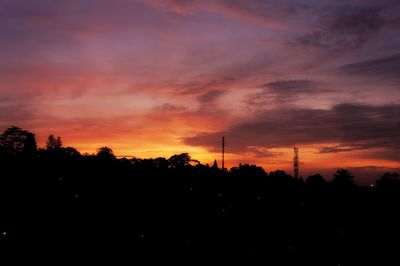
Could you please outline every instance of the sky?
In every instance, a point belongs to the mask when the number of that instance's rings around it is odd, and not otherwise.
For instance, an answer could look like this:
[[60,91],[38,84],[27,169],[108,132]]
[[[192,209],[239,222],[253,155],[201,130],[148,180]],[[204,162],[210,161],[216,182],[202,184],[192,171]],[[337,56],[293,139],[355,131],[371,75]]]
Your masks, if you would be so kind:
[[400,0],[394,0],[168,0],[0,0],[0,131],[14,124],[35,133],[39,146],[43,146],[49,133],[61,136],[64,146],[72,146],[83,152],[94,153],[100,146],[109,146],[117,155],[144,158],[165,156],[186,152],[203,163],[220,162],[221,136],[226,138],[226,163],[228,167],[243,163],[257,164],[270,171],[280,168],[292,173],[293,145],[300,147],[300,176],[318,172],[330,174],[337,168],[346,168],[367,179],[388,171],[400,171]]

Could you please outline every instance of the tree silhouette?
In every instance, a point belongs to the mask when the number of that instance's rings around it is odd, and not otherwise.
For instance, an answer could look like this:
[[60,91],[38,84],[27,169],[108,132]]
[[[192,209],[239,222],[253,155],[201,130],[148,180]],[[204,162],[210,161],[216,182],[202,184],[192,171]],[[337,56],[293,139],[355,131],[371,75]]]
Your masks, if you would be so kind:
[[61,148],[63,152],[63,154],[67,157],[80,157],[81,155],[79,151],[72,147],[67,147],[65,148]]
[[234,175],[238,174],[238,175],[250,177],[250,176],[255,177],[263,177],[263,178],[267,176],[263,168],[255,165],[245,164],[240,164],[239,167],[235,167],[231,168],[231,172],[233,176]]
[[351,173],[351,172],[345,169],[338,169],[335,173],[333,183],[338,186],[350,186],[354,184],[354,177]]
[[37,147],[35,138],[33,133],[14,126],[12,126],[5,130],[0,137],[0,148],[5,154],[12,155],[16,155],[26,157],[31,157],[35,155],[37,151]]
[[394,189],[400,189],[400,175],[397,173],[385,173],[381,178],[381,179],[376,182],[377,184],[380,188],[396,190]]
[[165,158],[159,157],[155,159],[154,158],[153,163],[156,168],[163,168],[163,169],[168,167],[168,162]]
[[57,150],[61,148],[62,146],[62,142],[60,137],[58,136],[56,139],[53,134],[49,135],[48,139],[46,143],[46,148],[48,151]]
[[177,168],[186,166],[190,165],[191,158],[188,153],[182,153],[180,154],[171,156],[168,160],[169,166],[171,168]]
[[108,160],[116,159],[116,158],[111,148],[105,146],[100,148],[99,148],[96,155],[98,158]]
[[327,181],[319,174],[309,176],[306,180],[306,184],[311,186],[314,187],[322,187],[326,185],[327,183]]

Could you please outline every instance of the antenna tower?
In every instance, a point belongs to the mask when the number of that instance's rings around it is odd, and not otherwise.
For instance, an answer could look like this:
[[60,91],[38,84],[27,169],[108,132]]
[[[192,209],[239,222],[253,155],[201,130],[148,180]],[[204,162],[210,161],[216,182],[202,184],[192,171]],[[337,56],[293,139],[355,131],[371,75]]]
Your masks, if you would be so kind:
[[223,135],[222,140],[222,170],[225,169],[224,166],[224,161],[225,147],[225,139]]
[[295,146],[294,147],[294,156],[293,160],[294,172],[294,176],[296,179],[300,176],[298,174],[299,172],[299,148]]

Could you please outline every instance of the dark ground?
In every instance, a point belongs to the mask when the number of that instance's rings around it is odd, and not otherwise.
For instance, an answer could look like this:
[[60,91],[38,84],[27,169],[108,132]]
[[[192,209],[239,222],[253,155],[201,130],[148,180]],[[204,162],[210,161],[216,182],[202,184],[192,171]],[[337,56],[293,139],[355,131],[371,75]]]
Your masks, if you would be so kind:
[[374,188],[360,187],[353,184],[350,177],[343,182],[329,183],[319,180],[308,180],[307,184],[280,171],[267,174],[259,167],[245,165],[226,171],[202,165],[192,166],[184,158],[144,160],[134,160],[107,158],[96,156],[57,156],[43,152],[39,157],[31,159],[1,158],[0,197],[0,241],[3,260],[11,258],[15,261],[22,259],[33,261],[49,260],[56,265],[62,262],[78,263],[83,262],[108,262],[112,265],[133,264],[145,261],[180,262],[190,265],[198,262],[224,264],[239,262],[248,265],[386,265],[399,265],[400,229],[398,214],[400,203],[400,188],[398,179],[386,178]]

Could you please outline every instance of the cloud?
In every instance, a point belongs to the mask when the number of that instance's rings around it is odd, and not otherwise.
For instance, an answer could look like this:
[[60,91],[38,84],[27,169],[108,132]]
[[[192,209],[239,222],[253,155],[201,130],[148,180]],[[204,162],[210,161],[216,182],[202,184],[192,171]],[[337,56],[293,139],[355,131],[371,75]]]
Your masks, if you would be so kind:
[[[146,11],[145,5],[141,4],[136,1],[115,0],[112,4],[106,0],[67,1],[63,0],[58,1],[46,0],[39,1],[19,0],[17,1],[1,1],[2,8],[0,11],[0,19],[13,19],[14,21],[21,21],[31,29],[40,29],[53,33],[57,32],[70,34],[75,37],[93,35],[103,31],[116,31],[127,24],[132,27],[136,26],[134,22],[138,24],[149,19],[143,11]],[[132,12],[136,13],[132,17]],[[15,27],[16,25],[10,26]]]
[[394,19],[393,19],[386,21],[386,25],[390,28],[396,29],[396,30],[400,29],[400,18],[396,18]]
[[345,65],[338,68],[338,73],[350,76],[357,77],[361,77],[370,79],[374,79],[378,81],[385,82],[393,82],[398,85],[400,82],[400,54],[395,54],[390,56],[378,59],[371,60],[355,63]]
[[351,146],[341,145],[336,145],[334,146],[325,146],[319,149],[319,153],[323,154],[326,153],[332,153],[347,152],[357,150],[367,149],[369,147],[365,145],[355,145]]
[[[178,93],[181,94],[185,95],[198,94],[203,94],[203,95],[214,90],[215,91],[219,91],[228,86],[232,84],[236,81],[236,78],[230,77],[220,77],[218,78],[200,81],[194,81],[181,85],[174,85],[176,86],[173,86],[178,88]],[[200,80],[203,77],[199,77]]]
[[[395,101],[399,92],[381,85],[376,93],[374,83],[364,85],[353,81],[365,82],[365,78],[399,83],[399,38],[395,36],[398,25],[398,12],[394,9],[388,18],[387,10],[382,11],[382,1],[365,0],[352,2],[352,7],[347,0],[310,1],[298,0],[176,0],[56,1],[0,0],[0,50],[2,54],[0,65],[0,99],[0,122],[7,126],[12,123],[24,126],[28,124],[40,132],[50,133],[59,126],[59,135],[72,138],[79,144],[101,142],[108,139],[132,147],[156,146],[160,143],[181,145],[178,140],[184,138],[185,142],[219,152],[221,134],[226,134],[230,152],[245,153],[255,157],[274,156],[274,147],[287,147],[293,143],[320,144],[320,153],[334,153],[374,147],[387,147],[398,143],[390,126],[395,127],[398,120],[386,108],[367,105],[338,105],[326,110],[333,100],[337,103],[356,98],[354,92],[362,91],[365,96],[357,98],[357,102],[371,103]],[[287,45],[287,40],[296,40],[301,51]],[[368,111],[378,116],[389,115],[391,119],[370,117]],[[392,57],[378,59],[380,53],[393,53]],[[304,48],[324,52],[315,54],[304,53]],[[351,64],[336,68],[339,62]],[[336,69],[334,73],[326,73],[325,69]],[[87,133],[79,126],[83,124],[87,125]],[[341,51],[346,56],[336,60]],[[214,133],[194,134],[201,131]]]
[[187,111],[187,108],[184,106],[179,106],[168,103],[165,103],[165,104],[158,106],[155,107],[155,110],[164,113],[178,113]]
[[281,1],[259,0],[248,1],[238,0],[191,0],[187,1],[177,0],[153,0],[149,3],[159,6],[167,8],[172,11],[185,16],[196,14],[196,11],[202,8],[206,8],[209,10],[221,12],[241,19],[253,22],[272,28],[280,29],[285,27],[289,18],[294,17],[302,11],[307,10],[308,6],[303,3],[292,1]]
[[343,151],[350,151],[356,149],[365,149],[381,147],[394,148],[400,147],[400,137],[398,133],[400,129],[400,105],[392,105],[380,106],[349,104],[339,104],[327,110],[317,109],[311,109],[279,108],[259,113],[252,119],[232,126],[225,131],[210,133],[202,133],[184,139],[185,144],[204,147],[211,151],[218,151],[219,147],[217,140],[224,134],[230,142],[230,150],[234,153],[246,152],[252,147],[276,148],[289,147],[295,145],[310,145],[316,144],[321,145],[338,142],[338,146],[327,148],[322,147],[321,152],[325,153]]
[[381,8],[376,6],[363,7],[355,6],[342,6],[335,8],[328,8],[321,10],[321,14],[318,23],[317,28],[313,30],[309,33],[296,39],[297,43],[306,48],[319,49],[330,52],[339,52],[357,49],[363,45],[372,37],[376,35],[383,26],[384,22],[380,14]]
[[5,128],[11,125],[19,125],[23,124],[26,125],[30,125],[34,122],[36,118],[37,112],[39,108],[35,101],[37,96],[31,93],[26,93],[15,90],[11,91],[7,94],[2,94],[0,89],[0,128]]
[[226,92],[222,91],[223,90],[211,90],[201,95],[197,98],[200,103],[206,104],[214,101]]
[[276,81],[267,83],[263,86],[269,88],[275,92],[289,91],[290,92],[304,92],[304,91],[308,92],[311,90],[315,89],[317,86],[317,82],[310,80],[285,80],[281,81]]
[[201,2],[198,0],[152,0],[148,1],[146,0],[142,0],[147,3],[149,3],[156,6],[167,8],[181,15],[188,15],[193,14],[195,7],[197,7]]
[[249,95],[249,99],[247,100],[247,104],[251,107],[261,108],[266,106],[270,103],[283,103],[296,100],[304,96],[307,97],[313,97],[318,95],[322,95],[335,92],[335,90],[330,89],[326,89],[324,84],[318,81],[304,79],[306,80],[283,80],[270,82],[263,84],[263,90],[257,93]]
[[290,5],[285,1],[273,1],[257,0],[253,1],[231,0],[220,0],[217,9],[223,10],[227,13],[238,17],[244,19],[260,23],[271,28],[278,28],[278,29],[286,27],[284,18],[288,19],[295,16],[302,8],[303,10],[303,5],[294,2],[292,1]]
[[12,124],[17,124],[30,122],[34,116],[33,111],[33,107],[30,105],[26,103],[22,102],[7,102],[7,103],[0,101],[0,126],[1,128],[10,126]]

